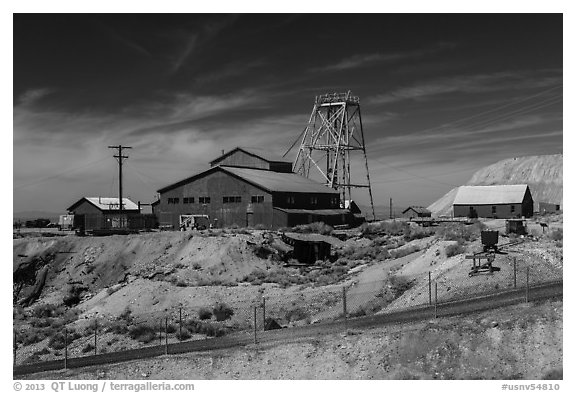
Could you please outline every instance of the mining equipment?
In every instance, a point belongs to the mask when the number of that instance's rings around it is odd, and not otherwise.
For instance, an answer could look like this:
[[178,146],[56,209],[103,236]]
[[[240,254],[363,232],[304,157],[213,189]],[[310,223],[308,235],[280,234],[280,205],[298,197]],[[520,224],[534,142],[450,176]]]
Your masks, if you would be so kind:
[[[516,241],[498,245],[499,231],[482,231],[481,233],[482,251],[466,256],[465,259],[472,259],[473,263],[472,264],[471,270],[468,275],[471,277],[486,272],[491,274],[494,272],[502,270],[498,267],[492,265],[496,258],[496,254],[506,255],[508,253],[501,250],[522,243],[522,241]],[[482,263],[483,259],[487,262]]]

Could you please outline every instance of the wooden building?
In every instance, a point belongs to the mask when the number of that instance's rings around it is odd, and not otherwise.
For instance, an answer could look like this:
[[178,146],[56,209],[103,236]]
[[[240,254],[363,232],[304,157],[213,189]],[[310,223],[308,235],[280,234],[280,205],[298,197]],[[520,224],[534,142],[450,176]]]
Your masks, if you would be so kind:
[[402,212],[403,216],[406,218],[410,219],[410,220],[418,218],[431,217],[431,211],[424,207],[416,206],[410,206]]
[[273,161],[239,147],[211,162],[212,168],[158,190],[161,198],[154,205],[154,211],[161,227],[171,227],[178,230],[180,215],[208,215],[213,226],[218,227],[227,227],[235,225],[242,227],[261,225],[267,228],[286,227],[318,221],[322,221],[329,225],[346,224],[353,220],[353,215],[347,210],[340,208],[339,195],[337,191],[324,185],[298,175],[288,170],[289,162]]
[[528,185],[503,185],[481,186],[461,186],[458,191],[453,204],[454,217],[462,217],[511,218],[532,217],[534,210],[534,202]]
[[124,229],[133,226],[136,221],[139,223],[141,216],[139,206],[128,198],[123,198],[123,209],[121,214],[120,210],[119,198],[103,197],[83,197],[66,209],[69,213],[74,215],[74,226],[83,231],[118,229]]

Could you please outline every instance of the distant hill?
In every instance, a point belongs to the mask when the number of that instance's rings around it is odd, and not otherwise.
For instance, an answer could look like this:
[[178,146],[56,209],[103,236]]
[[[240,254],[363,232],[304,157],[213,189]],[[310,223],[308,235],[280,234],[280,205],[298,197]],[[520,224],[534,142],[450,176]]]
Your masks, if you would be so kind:
[[[466,185],[487,185],[510,184],[528,184],[535,202],[535,210],[537,210],[539,202],[558,204],[563,208],[563,154],[519,157],[503,160],[479,170],[471,178]],[[456,187],[428,207],[434,216],[452,215],[452,204],[457,193],[458,187]]]
[[57,222],[60,214],[65,214],[63,213],[59,213],[39,211],[23,211],[21,212],[15,212],[13,215],[13,222],[20,220],[21,221],[42,218],[48,219],[52,222]]

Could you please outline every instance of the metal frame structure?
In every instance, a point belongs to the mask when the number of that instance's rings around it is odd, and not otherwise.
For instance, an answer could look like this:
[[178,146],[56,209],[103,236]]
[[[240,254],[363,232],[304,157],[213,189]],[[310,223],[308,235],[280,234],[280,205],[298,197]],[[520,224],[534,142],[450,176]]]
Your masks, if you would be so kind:
[[[359,97],[353,96],[350,91],[345,93],[335,93],[316,96],[314,106],[308,124],[303,133],[299,150],[294,162],[293,171],[305,177],[310,177],[312,170],[321,176],[326,185],[339,191],[343,204],[346,199],[352,200],[351,188],[368,188],[373,218],[375,219],[375,214],[369,172],[361,115]],[[351,153],[361,152],[364,156],[367,183],[353,183],[351,177]]]

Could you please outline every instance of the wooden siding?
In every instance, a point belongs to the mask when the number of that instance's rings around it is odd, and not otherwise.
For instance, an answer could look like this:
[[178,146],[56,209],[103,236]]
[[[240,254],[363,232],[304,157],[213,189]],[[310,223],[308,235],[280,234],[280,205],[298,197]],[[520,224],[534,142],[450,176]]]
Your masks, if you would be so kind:
[[238,150],[233,153],[229,155],[218,161],[213,161],[211,166],[222,165],[235,166],[255,168],[262,169],[270,169],[270,165],[269,162],[263,159],[246,153],[245,151]]
[[129,227],[129,217],[135,217],[140,216],[139,211],[129,211],[119,214],[118,210],[102,211],[88,201],[85,200],[77,206],[72,212],[75,215],[82,216],[80,225],[83,225],[84,230],[105,229],[124,227]]
[[[274,207],[293,209],[308,209],[312,210],[319,209],[334,209],[339,208],[339,194],[308,193],[291,193],[279,192],[273,194],[273,203]],[[314,204],[312,198],[316,198]],[[333,204],[332,202],[333,198],[335,198]]]
[[[268,227],[272,227],[272,198],[271,194],[246,182],[221,171],[217,171],[165,192],[161,194],[160,202],[155,207],[155,211],[158,217],[159,225],[171,225],[177,230],[179,225],[179,216],[185,214],[204,214],[208,215],[212,223],[219,227],[225,227],[235,225],[243,227],[249,224],[256,225],[260,224]],[[223,196],[241,196],[241,203],[223,203]],[[264,196],[262,203],[251,203],[252,196]],[[204,204],[199,203],[199,197],[210,197],[210,203]],[[183,204],[184,197],[194,197],[194,203]],[[179,204],[168,204],[168,198],[179,198]]]
[[[465,204],[453,205],[454,217],[469,217],[471,207],[476,212],[477,217],[494,218],[511,218],[532,217],[534,212],[534,203],[529,189],[528,188],[524,195],[522,203],[506,204],[489,204],[475,205]],[[514,206],[514,211],[512,211],[512,206]]]

